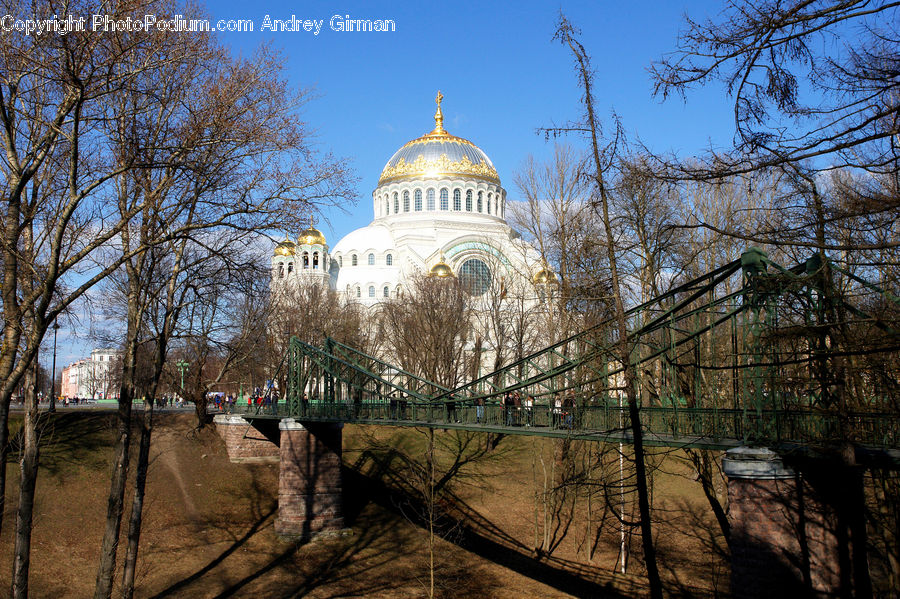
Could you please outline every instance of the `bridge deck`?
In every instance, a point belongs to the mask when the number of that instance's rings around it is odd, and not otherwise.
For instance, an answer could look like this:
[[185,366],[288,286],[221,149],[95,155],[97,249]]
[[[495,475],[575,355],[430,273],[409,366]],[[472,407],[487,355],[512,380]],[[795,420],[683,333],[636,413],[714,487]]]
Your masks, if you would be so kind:
[[[552,409],[547,406],[537,406],[532,409],[488,405],[483,407],[440,404],[412,404],[404,401],[350,403],[309,401],[295,407],[280,402],[267,406],[237,406],[234,412],[250,419],[277,419],[290,418],[312,422],[337,422],[412,427],[424,427],[466,431],[629,443],[632,439],[627,409],[619,406],[598,406]],[[823,439],[838,439],[840,429],[837,418],[814,412],[764,412],[752,413],[736,409],[646,407],[641,409],[644,442],[652,446],[726,449],[748,443],[772,445],[821,443]],[[887,414],[864,413],[855,415],[853,420],[854,440],[860,446],[884,450],[900,450],[900,417]]]

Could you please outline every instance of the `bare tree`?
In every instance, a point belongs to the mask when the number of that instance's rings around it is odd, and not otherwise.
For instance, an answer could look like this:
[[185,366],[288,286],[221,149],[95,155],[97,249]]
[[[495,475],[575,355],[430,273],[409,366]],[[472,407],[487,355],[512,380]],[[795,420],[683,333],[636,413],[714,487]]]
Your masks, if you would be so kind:
[[[406,371],[448,388],[456,388],[472,370],[466,366],[465,346],[472,330],[471,320],[472,316],[471,299],[454,276],[434,277],[415,274],[409,281],[402,295],[383,304],[379,317],[379,326],[389,355]],[[435,597],[435,538],[438,513],[437,503],[443,487],[453,476],[449,473],[438,476],[434,428],[428,428],[425,432],[427,441],[424,451],[424,464],[419,466],[419,461],[408,456],[403,460],[412,466],[418,492],[422,495],[425,519],[429,530],[429,597]],[[485,446],[478,451],[488,451]]]
[[[862,270],[890,289],[896,280],[897,258],[896,212],[900,202],[898,191],[898,99],[898,3],[889,1],[805,2],[800,0],[751,2],[735,1],[717,19],[698,22],[688,18],[676,51],[652,66],[657,94],[687,96],[693,87],[722,83],[732,98],[736,133],[733,148],[708,152],[701,161],[660,160],[660,171],[669,178],[720,184],[739,174],[750,186],[764,180],[770,193],[757,217],[732,223],[716,223],[707,218],[697,218],[697,225],[741,241],[768,245],[789,254],[814,249],[821,265],[816,274],[819,302],[808,317],[814,331],[798,323],[794,330],[803,340],[789,334],[772,343],[794,344],[793,355],[816,355],[806,364],[821,405],[844,415],[840,441],[833,446],[848,473],[857,471],[848,412],[865,405],[858,400],[872,374],[863,375],[865,356],[887,355],[880,334],[860,335],[858,327],[869,328],[842,309],[849,297],[863,297],[853,282]],[[848,563],[839,564],[842,572],[852,572],[855,591],[866,596],[872,589],[866,561],[863,480],[852,474],[846,480],[844,509],[852,555]]]
[[437,431],[430,428],[414,436],[402,431],[387,438],[374,435],[366,435],[364,450],[355,463],[354,468],[379,480],[395,493],[399,508],[409,520],[428,528],[428,571],[427,592],[429,598],[436,597],[444,583],[439,577],[441,558],[436,547],[437,538],[452,536],[459,520],[470,513],[460,506],[457,495],[465,488],[490,488],[490,466],[505,458],[506,452],[503,447],[483,443],[481,434],[463,431]]
[[[4,293],[22,303],[4,301],[4,316],[10,325],[21,314],[33,322],[23,355],[26,361],[54,316],[105,277],[124,266],[127,304],[122,383],[119,396],[119,433],[96,591],[98,597],[110,596],[129,454],[131,404],[135,394],[135,363],[148,306],[165,287],[156,285],[160,260],[147,258],[148,249],[188,237],[196,247],[211,248],[210,238],[236,240],[213,230],[240,231],[255,240],[259,231],[284,223],[298,208],[348,195],[343,164],[310,151],[307,130],[297,114],[306,96],[288,92],[278,73],[277,59],[263,51],[251,60],[233,60],[212,38],[152,31],[134,36],[49,36],[48,46],[8,52],[12,91],[6,131],[16,132],[9,145],[24,141],[47,144],[35,152],[48,152],[44,170],[24,173],[33,182],[62,178],[64,203],[26,194],[33,204],[14,203],[6,231],[17,228],[16,218],[40,224],[38,250],[27,260],[12,252],[4,255],[4,268],[45,273],[27,294],[15,294],[13,275]],[[40,122],[53,106],[32,102],[38,111],[32,114],[16,112],[29,103],[23,94],[28,91],[40,101],[57,84],[61,90],[59,124]],[[24,367],[5,346],[1,367],[8,383],[12,383]],[[146,2],[117,3],[116,17],[146,12]],[[30,81],[44,71],[26,66],[35,58],[54,62],[46,81]],[[17,593],[26,593],[28,559],[21,558],[22,575],[17,575]],[[86,269],[75,290],[64,290],[65,275]],[[176,5],[162,0],[151,5],[158,13],[172,12]],[[53,8],[36,2],[33,18]],[[45,137],[27,138],[22,132],[47,130]],[[74,7],[90,13],[104,11],[87,5]],[[21,325],[3,328],[5,334],[23,330]],[[182,267],[183,252],[174,262],[175,272]],[[17,241],[9,236],[6,248],[16,248]],[[57,62],[65,68],[54,81]],[[175,276],[174,282],[186,285],[187,278]],[[165,354],[166,339],[157,345]]]
[[[330,337],[365,352],[369,349],[373,342],[372,336],[364,322],[367,315],[360,304],[343,301],[339,293],[320,281],[285,281],[277,279],[272,281],[266,324],[273,339],[279,339],[294,336],[311,345],[320,345],[326,337]],[[280,345],[277,357],[283,352],[283,344]]]
[[381,333],[387,351],[400,367],[409,372],[449,389],[457,388],[469,371],[466,367],[465,345],[471,334],[471,299],[454,277],[441,278],[422,275],[412,275],[401,296],[384,303],[379,318]]
[[726,174],[749,173],[773,166],[804,163],[822,156],[825,167],[846,166],[877,172],[896,173],[899,87],[896,75],[898,60],[896,50],[900,37],[897,27],[898,3],[885,0],[872,1],[860,0],[824,2],[765,0],[758,2],[736,0],[715,20],[695,21],[687,17],[675,51],[651,66],[656,94],[665,98],[673,94],[685,97],[692,88],[722,82],[732,98],[737,143],[731,152],[711,152],[707,163],[687,170],[714,180]]
[[548,313],[552,316],[547,323],[551,342],[563,339],[584,327],[585,321],[607,312],[609,303],[608,276],[601,245],[597,243],[596,233],[600,226],[590,203],[590,183],[585,174],[586,156],[570,146],[557,144],[551,159],[541,165],[529,157],[515,176],[515,182],[525,201],[511,205],[510,219],[537,247],[548,268],[554,271],[556,288],[554,298],[555,308]]
[[608,179],[617,158],[618,126],[610,141],[604,144],[600,124],[595,112],[592,84],[592,72],[588,55],[576,37],[577,31],[565,17],[561,15],[555,38],[570,49],[575,59],[577,76],[583,91],[582,101],[585,109],[585,123],[581,129],[589,137],[592,167],[590,173],[593,185],[593,206],[599,215],[605,233],[606,253],[610,277],[610,284],[615,311],[617,356],[622,369],[632,434],[635,465],[635,480],[638,498],[642,543],[651,596],[659,599],[663,597],[652,533],[650,506],[640,414],[636,386],[636,376],[631,361],[632,348],[628,336],[628,327],[624,299],[626,286],[619,269],[619,259],[616,236],[619,232],[615,226],[611,211],[613,190],[612,183]]

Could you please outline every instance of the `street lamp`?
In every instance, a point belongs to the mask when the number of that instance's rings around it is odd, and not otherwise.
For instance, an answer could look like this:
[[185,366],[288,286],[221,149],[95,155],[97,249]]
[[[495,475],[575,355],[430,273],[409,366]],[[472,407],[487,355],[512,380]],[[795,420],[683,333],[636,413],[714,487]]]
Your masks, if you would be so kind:
[[189,363],[182,359],[177,362],[176,365],[179,368],[181,376],[181,386],[182,394],[183,396],[184,384],[184,373],[189,367]]
[[53,414],[56,410],[55,406],[56,392],[55,388],[56,374],[56,363],[57,341],[57,337],[59,326],[57,320],[54,320],[53,328],[54,332],[53,357],[52,362],[52,370],[51,389],[50,406],[48,411]]

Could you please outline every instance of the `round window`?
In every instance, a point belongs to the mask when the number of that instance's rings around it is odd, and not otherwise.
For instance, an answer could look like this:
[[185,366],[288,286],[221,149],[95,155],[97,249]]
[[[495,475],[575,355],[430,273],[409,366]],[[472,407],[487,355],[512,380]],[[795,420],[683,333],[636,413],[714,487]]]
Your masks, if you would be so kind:
[[472,296],[479,296],[485,293],[489,288],[491,284],[491,272],[489,267],[481,260],[476,258],[465,260],[460,269],[458,275],[459,282],[464,290]]

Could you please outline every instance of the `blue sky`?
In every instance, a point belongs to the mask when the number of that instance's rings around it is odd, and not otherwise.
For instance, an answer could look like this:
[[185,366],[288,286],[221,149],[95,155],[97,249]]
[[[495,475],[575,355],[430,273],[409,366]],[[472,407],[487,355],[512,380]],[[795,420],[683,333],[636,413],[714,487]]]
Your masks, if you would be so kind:
[[[469,2],[404,4],[368,1],[329,2],[241,1],[212,2],[206,7],[213,19],[250,19],[255,23],[254,33],[221,33],[221,39],[237,53],[248,55],[259,43],[268,42],[283,53],[286,77],[297,87],[313,87],[319,96],[306,107],[304,117],[316,131],[320,148],[350,158],[359,180],[357,205],[346,212],[328,211],[320,226],[332,246],[346,233],[371,222],[371,192],[386,161],[402,144],[431,130],[437,89],[444,94],[445,127],[452,133],[473,141],[490,156],[512,201],[518,198],[512,176],[528,155],[545,156],[552,147],[535,129],[580,118],[579,91],[570,53],[552,38],[560,9],[582,30],[582,42],[594,60],[597,105],[603,115],[618,112],[631,138],[639,138],[656,150],[696,154],[711,141],[727,145],[733,132],[729,102],[720,89],[701,90],[686,104],[676,97],[664,103],[651,97],[652,87],[647,71],[648,64],[673,48],[686,11],[694,18],[713,16],[722,8],[719,2],[694,1],[614,2]],[[384,33],[333,32],[328,26],[333,14],[354,19],[391,19],[397,31]],[[260,32],[267,14],[272,19],[325,20],[319,35],[308,32]]]

